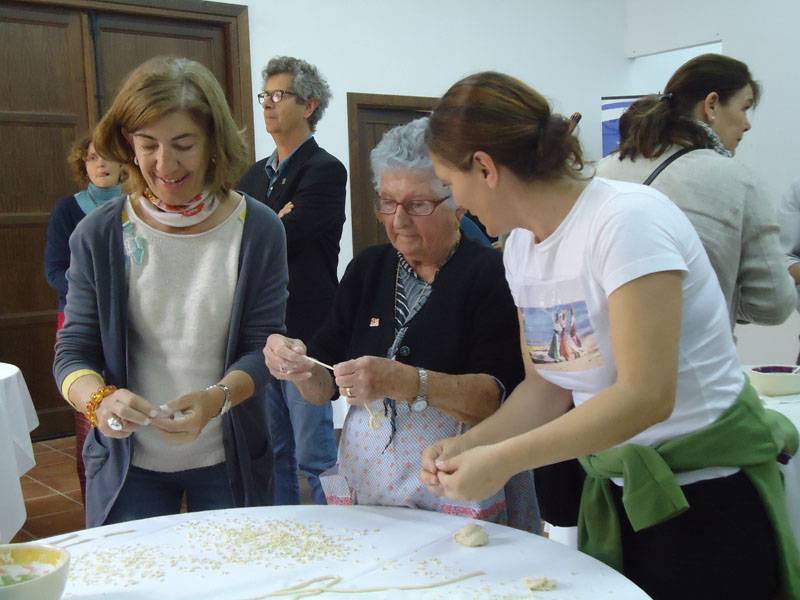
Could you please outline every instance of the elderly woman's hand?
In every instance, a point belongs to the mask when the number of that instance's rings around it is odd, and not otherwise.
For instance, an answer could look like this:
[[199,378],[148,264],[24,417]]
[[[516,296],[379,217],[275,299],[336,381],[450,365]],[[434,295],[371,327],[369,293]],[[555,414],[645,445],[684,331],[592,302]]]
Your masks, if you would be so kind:
[[444,491],[440,484],[438,477],[438,469],[436,465],[436,461],[445,460],[458,455],[465,451],[468,447],[462,435],[446,438],[438,441],[424,450],[421,457],[421,464],[420,479],[428,488],[433,493],[440,496],[444,495]]
[[212,388],[186,394],[160,407],[161,416],[152,420],[152,425],[157,428],[167,442],[174,444],[184,444],[195,440],[210,420],[219,414],[224,402],[224,393],[216,388]]
[[348,404],[361,405],[387,397],[399,400],[407,400],[415,397],[418,386],[418,376],[415,368],[389,359],[372,356],[363,356],[356,359],[347,361],[334,365],[335,384],[339,387],[340,394],[348,398]]
[[278,334],[272,334],[268,338],[263,351],[268,368],[273,377],[280,380],[301,381],[311,377],[311,371],[314,365],[307,357],[306,345],[300,339],[294,339]]
[[[106,436],[112,438],[123,439],[128,437],[141,426],[145,426],[151,424],[151,418],[156,416],[160,413],[150,402],[126,389],[122,388],[115,391],[104,399],[97,408],[96,412],[98,429]],[[115,430],[110,428],[108,422],[112,417],[122,421],[122,430]]]

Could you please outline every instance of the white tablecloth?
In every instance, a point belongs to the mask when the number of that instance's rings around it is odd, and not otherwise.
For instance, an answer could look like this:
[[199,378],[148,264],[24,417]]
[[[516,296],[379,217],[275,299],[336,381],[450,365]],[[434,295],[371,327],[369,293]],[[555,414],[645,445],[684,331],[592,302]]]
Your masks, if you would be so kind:
[[[800,455],[796,455],[787,465],[780,465],[784,476],[789,516],[795,537],[800,543]],[[762,396],[765,406],[784,415],[800,430],[800,395],[774,397]]]
[[523,583],[526,577],[546,577],[557,581],[557,589],[546,593],[548,600],[647,599],[647,595],[622,575],[585,554],[535,535],[480,521],[491,537],[487,547],[469,548],[452,541],[453,533],[473,520],[432,512],[400,508],[356,506],[281,506],[195,513],[135,521],[78,532],[77,537],[58,536],[48,540],[67,548],[73,556],[65,598],[113,598],[118,599],[171,598],[250,600],[328,574],[343,578],[335,587],[349,590],[436,582],[478,571],[485,573],[438,589],[407,591],[392,590],[367,594],[329,594],[322,597],[407,598],[474,598],[533,597]]
[[21,372],[16,366],[0,362],[0,543],[7,543],[19,530],[27,518],[20,483],[20,477],[33,467],[35,462],[29,433],[39,424],[31,398]]

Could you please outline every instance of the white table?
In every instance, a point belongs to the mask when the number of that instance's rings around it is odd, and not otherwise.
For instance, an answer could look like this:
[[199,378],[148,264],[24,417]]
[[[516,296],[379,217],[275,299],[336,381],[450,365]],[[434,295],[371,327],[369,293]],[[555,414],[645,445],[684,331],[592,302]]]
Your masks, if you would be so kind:
[[547,600],[648,599],[647,595],[622,575],[589,556],[546,539],[503,526],[480,522],[489,532],[489,545],[472,549],[453,542],[453,533],[473,520],[433,512],[401,508],[357,506],[282,506],[193,513],[136,521],[77,532],[76,537],[60,536],[48,540],[68,549],[73,557],[64,599],[113,598],[117,599],[170,598],[253,600],[323,575],[337,575],[343,579],[336,587],[349,590],[380,586],[420,584],[450,579],[481,570],[484,574],[442,587],[411,591],[391,590],[366,594],[322,594],[329,598],[499,598],[513,596],[545,597],[528,591],[523,578],[543,576],[557,581],[557,589],[546,593]]
[[26,514],[19,478],[35,465],[33,450],[29,434],[39,424],[31,398],[21,372],[16,366],[0,362],[0,543],[7,543],[19,530],[25,522]]
[[[784,478],[789,515],[792,528],[796,540],[800,543],[800,453],[790,460],[788,464],[780,466]],[[777,397],[761,396],[766,408],[779,412],[787,417],[799,431],[800,429],[800,395],[790,395]]]

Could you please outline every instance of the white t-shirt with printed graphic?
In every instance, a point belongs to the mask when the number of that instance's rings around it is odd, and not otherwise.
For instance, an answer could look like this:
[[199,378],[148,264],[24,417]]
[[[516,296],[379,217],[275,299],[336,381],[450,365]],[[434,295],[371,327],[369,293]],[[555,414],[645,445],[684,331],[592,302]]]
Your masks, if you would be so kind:
[[[568,215],[552,235],[538,244],[530,230],[515,229],[505,243],[504,258],[507,278],[513,296],[522,313],[529,357],[543,378],[572,392],[576,407],[616,381],[609,329],[608,296],[624,284],[650,273],[681,270],[683,301],[676,402],[673,413],[667,420],[649,427],[626,442],[653,446],[671,438],[703,428],[717,419],[735,400],[744,385],[744,375],[738,363],[724,299],[712,267],[695,230],[682,212],[666,196],[651,188],[635,184],[595,178],[587,186]],[[732,469],[712,468],[685,474],[677,479],[682,484],[736,472]]]

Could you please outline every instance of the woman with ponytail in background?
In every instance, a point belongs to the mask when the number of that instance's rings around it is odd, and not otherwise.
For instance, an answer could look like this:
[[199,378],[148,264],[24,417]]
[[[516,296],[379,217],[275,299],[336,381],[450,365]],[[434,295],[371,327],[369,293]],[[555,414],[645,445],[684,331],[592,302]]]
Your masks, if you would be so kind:
[[643,184],[663,164],[664,168],[652,181],[652,186],[666,195],[682,209],[697,231],[719,280],[730,316],[731,328],[738,322],[771,325],[781,324],[789,317],[795,302],[794,285],[786,270],[781,248],[774,207],[767,197],[764,188],[744,165],[731,159],[744,134],[752,127],[747,114],[757,103],[761,94],[760,86],[752,77],[745,63],[720,54],[705,54],[692,59],[680,67],[669,80],[662,95],[643,98],[634,103],[624,115],[627,127],[618,152],[601,161],[597,169],[598,176]]
[[[461,500],[490,497],[515,473],[578,458],[586,474],[579,514],[579,548],[619,570],[655,599],[800,598],[800,557],[789,524],[784,490],[775,457],[797,451],[797,432],[785,416],[765,410],[738,363],[722,294],[698,235],[684,214],[663,194],[646,186],[584,176],[581,146],[563,117],[556,115],[538,92],[510,76],[490,72],[470,76],[451,87],[431,114],[426,138],[438,178],[451,188],[456,203],[479,217],[491,235],[510,233],[504,249],[506,276],[518,310],[526,375],[497,411],[459,436],[443,439],[424,451],[421,478],[432,492]],[[574,311],[576,332],[581,340],[581,355],[555,362],[547,355],[555,312]]]
[[[84,135],[73,142],[67,157],[67,162],[76,183],[85,189],[60,199],[52,211],[48,224],[45,252],[45,273],[48,284],[58,292],[57,331],[63,327],[67,290],[66,273],[70,263],[69,238],[79,222],[87,215],[111,199],[123,195],[121,182],[124,178],[123,165],[100,155],[95,148],[90,135]],[[76,464],[82,496],[85,500],[85,474],[82,455],[83,445],[90,426],[82,412],[74,411],[74,418],[76,449]]]

